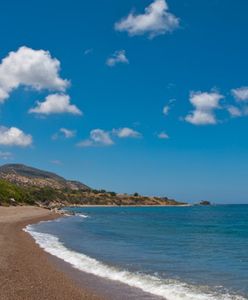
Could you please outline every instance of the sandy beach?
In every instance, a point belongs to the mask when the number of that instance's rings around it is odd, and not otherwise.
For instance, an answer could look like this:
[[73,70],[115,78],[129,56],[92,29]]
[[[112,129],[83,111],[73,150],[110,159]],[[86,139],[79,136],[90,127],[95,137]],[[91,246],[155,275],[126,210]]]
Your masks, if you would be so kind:
[[98,300],[100,297],[78,285],[65,273],[58,270],[55,264],[52,264],[47,254],[40,249],[35,243],[33,239],[22,229],[28,224],[35,223],[43,220],[47,220],[57,218],[57,216],[48,210],[35,207],[0,207],[0,295],[0,299],[3,300],[56,299],[90,299]]

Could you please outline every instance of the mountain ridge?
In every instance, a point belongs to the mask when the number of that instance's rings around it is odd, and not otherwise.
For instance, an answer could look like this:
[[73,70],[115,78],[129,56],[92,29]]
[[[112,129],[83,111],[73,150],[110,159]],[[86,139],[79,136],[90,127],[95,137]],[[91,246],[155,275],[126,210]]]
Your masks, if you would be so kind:
[[127,194],[118,194],[112,191],[99,190],[93,189],[82,183],[77,181],[68,180],[54,173],[27,166],[22,164],[7,164],[0,166],[0,205],[26,205],[24,204],[35,205],[47,208],[56,208],[66,206],[81,205],[100,205],[131,206],[178,205],[184,205],[186,204],[166,197],[144,196],[135,193],[131,195]]
[[8,180],[9,182],[17,184],[17,185],[26,186],[49,187],[57,189],[63,189],[68,188],[74,190],[89,190],[90,188],[86,185],[78,181],[72,180],[68,180],[63,177],[58,175],[55,173],[28,166],[23,164],[5,164],[0,167],[0,179]]

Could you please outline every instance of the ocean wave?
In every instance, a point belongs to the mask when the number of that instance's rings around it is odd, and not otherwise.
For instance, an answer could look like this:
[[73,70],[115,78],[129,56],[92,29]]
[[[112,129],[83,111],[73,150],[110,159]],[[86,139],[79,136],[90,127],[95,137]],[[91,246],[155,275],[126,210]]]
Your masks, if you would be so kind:
[[89,216],[85,214],[80,213],[76,213],[75,215],[82,218],[89,218]]
[[47,252],[61,259],[70,264],[75,268],[84,272],[92,274],[104,278],[124,283],[132,287],[138,288],[148,293],[158,296],[163,297],[168,300],[246,300],[241,296],[228,294],[230,293],[221,294],[210,291],[209,292],[203,291],[201,287],[194,286],[174,280],[168,280],[149,275],[138,273],[133,273],[129,271],[119,269],[115,267],[109,266],[95,259],[67,248],[61,243],[57,237],[50,234],[37,232],[33,229],[32,225],[28,225],[24,230],[32,235],[38,245]]

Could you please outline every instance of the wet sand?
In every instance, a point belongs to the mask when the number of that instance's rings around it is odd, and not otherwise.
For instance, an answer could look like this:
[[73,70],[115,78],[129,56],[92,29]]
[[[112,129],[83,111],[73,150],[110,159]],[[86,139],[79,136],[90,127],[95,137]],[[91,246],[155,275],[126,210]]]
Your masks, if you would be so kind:
[[81,299],[98,300],[103,299],[91,290],[79,284],[65,273],[58,269],[55,264],[52,264],[48,255],[36,245],[30,235],[22,230],[26,225],[44,220],[49,220],[59,217],[48,210],[35,207],[25,207],[0,207],[0,300],[30,300],[51,299],[56,300]]

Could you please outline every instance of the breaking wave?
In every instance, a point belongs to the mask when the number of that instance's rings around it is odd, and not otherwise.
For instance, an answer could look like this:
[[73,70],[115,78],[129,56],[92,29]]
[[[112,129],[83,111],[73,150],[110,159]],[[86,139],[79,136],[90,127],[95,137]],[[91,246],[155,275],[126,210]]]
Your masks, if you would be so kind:
[[[109,266],[95,259],[78,252],[66,248],[64,244],[60,242],[58,238],[50,234],[37,232],[33,229],[32,225],[28,225],[24,230],[32,235],[38,245],[47,252],[61,259],[70,264],[75,268],[84,272],[96,275],[97,276],[108,279],[121,282],[132,287],[138,288],[144,291],[167,299],[168,300],[246,300],[242,296],[226,293],[222,294],[208,290],[208,287],[199,287],[191,285],[175,280],[163,279],[153,276],[140,273],[133,273],[129,271],[119,269],[115,267]],[[79,214],[85,218],[89,216]]]

